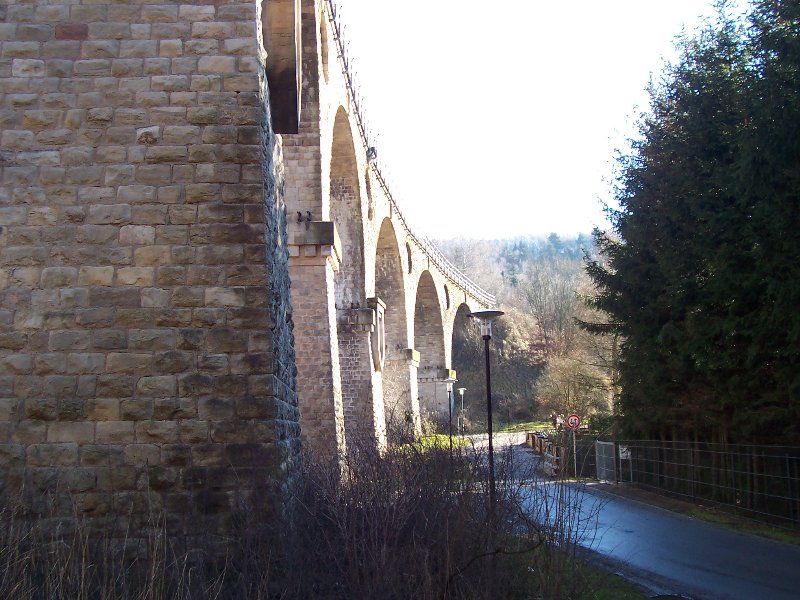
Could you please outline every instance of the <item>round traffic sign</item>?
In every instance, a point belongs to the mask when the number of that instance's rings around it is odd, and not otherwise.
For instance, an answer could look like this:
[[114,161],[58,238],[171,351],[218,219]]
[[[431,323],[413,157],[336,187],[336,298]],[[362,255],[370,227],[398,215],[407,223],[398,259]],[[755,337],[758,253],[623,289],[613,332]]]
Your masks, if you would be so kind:
[[566,420],[567,424],[570,429],[578,429],[580,425],[581,421],[580,416],[576,414],[570,414]]

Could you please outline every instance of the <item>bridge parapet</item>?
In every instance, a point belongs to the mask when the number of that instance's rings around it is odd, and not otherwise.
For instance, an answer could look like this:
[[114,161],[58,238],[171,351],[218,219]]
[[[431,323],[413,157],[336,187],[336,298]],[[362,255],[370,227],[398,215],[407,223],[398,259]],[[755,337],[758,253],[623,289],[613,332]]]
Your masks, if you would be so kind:
[[[416,235],[402,212],[390,189],[377,157],[369,159],[368,164],[392,207],[393,214],[402,225],[406,238],[413,240],[447,279],[464,290],[481,304],[487,306],[494,306],[496,302],[495,296],[478,286],[446,258],[433,241],[426,237]],[[323,12],[328,15],[335,45],[337,58],[339,63],[353,110],[354,120],[364,148],[375,150],[370,138],[370,130],[350,65],[337,6],[335,0],[323,0],[329,10]]]

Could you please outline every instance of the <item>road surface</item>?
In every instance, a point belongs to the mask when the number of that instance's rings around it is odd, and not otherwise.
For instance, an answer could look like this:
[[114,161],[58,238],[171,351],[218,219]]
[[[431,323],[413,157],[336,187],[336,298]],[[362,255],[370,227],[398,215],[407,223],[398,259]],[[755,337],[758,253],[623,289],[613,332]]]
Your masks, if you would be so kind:
[[[643,503],[604,492],[599,486],[589,485],[584,486],[570,485],[566,488],[541,480],[531,484],[530,511],[537,512],[546,498],[552,512],[553,503],[558,497],[568,505],[580,506],[580,522],[584,529],[578,542],[615,570],[658,594],[671,594],[697,600],[800,600],[800,547],[781,543],[745,534]],[[494,444],[498,450],[510,443],[514,450],[515,464],[523,468],[526,462],[535,466],[536,457],[531,451],[519,446],[525,437],[503,434]]]

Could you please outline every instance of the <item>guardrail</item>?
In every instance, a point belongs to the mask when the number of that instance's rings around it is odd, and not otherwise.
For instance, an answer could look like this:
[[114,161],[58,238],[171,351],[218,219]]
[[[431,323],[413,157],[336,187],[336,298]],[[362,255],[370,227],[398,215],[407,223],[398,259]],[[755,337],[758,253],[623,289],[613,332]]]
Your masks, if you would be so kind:
[[696,501],[700,500],[733,507],[745,515],[763,520],[800,523],[800,446],[778,446],[642,440],[618,441],[617,460],[620,468],[618,479]]

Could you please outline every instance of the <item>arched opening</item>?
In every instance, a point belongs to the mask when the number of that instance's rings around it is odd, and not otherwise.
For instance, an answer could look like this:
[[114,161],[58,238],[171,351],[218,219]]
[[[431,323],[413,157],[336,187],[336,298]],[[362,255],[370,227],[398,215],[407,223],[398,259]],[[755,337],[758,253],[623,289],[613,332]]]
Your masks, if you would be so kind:
[[320,58],[324,80],[327,84],[329,78],[328,69],[328,37],[327,32],[328,16],[324,9],[320,16],[319,22],[320,36]]
[[267,54],[266,71],[270,95],[271,116],[274,132],[282,134],[291,134],[298,133],[300,120],[302,69],[301,19],[300,0],[264,0],[260,4],[263,45]]
[[408,333],[402,265],[400,251],[395,230],[390,219],[386,218],[382,223],[376,247],[375,274],[376,295],[385,302],[385,326],[386,358],[382,373],[383,392],[387,430],[391,441],[401,441],[408,435],[416,432],[419,415],[419,407],[416,402],[416,368],[413,364],[413,356],[408,347]]
[[453,326],[452,341],[452,366],[459,376],[456,388],[466,388],[463,397],[463,413],[461,395],[456,391],[457,414],[454,418],[454,429],[468,433],[481,430],[486,420],[485,409],[485,382],[483,342],[474,319],[470,318],[471,311],[468,305],[460,304],[456,313]]
[[365,306],[364,281],[364,241],[362,222],[361,203],[354,145],[348,116],[341,106],[336,115],[333,131],[330,172],[330,218],[334,222],[342,243],[342,256],[341,267],[336,276],[336,303],[337,309],[361,308]]
[[376,441],[380,444],[385,443],[385,425],[380,377],[374,363],[370,335],[377,325],[378,309],[369,302],[365,292],[365,262],[361,196],[352,131],[347,113],[340,107],[336,115],[333,130],[330,171],[330,216],[339,234],[342,250],[340,266],[334,278],[334,293],[337,316],[337,336],[343,410],[348,448],[354,448],[362,444],[373,447]]
[[439,423],[447,419],[449,399],[444,381],[447,377],[447,371],[441,303],[432,277],[429,271],[424,271],[419,279],[416,296],[414,318],[414,338],[415,348],[419,353],[419,363],[418,380],[420,409],[424,418]]

